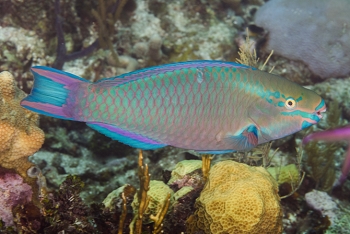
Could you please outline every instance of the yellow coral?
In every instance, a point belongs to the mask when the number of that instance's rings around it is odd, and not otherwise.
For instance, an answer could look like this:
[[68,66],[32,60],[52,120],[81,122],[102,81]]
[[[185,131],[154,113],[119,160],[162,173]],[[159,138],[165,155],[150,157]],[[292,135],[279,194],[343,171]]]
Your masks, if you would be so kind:
[[200,196],[196,202],[196,212],[187,221],[187,233],[232,233],[239,234],[270,233],[277,234],[282,232],[282,215],[278,193],[278,187],[277,183],[265,169],[261,167],[251,167],[247,165],[231,161],[222,161],[213,166],[210,172],[208,180]]
[[[166,184],[161,181],[151,180],[150,183],[150,188],[148,192],[147,193],[148,198],[149,196],[149,201],[148,206],[145,211],[143,215],[143,224],[145,224],[153,222],[150,218],[151,215],[156,216],[157,214],[162,208],[166,200],[169,193],[171,194],[170,202],[173,203],[173,192]],[[138,213],[139,202],[138,201],[137,194],[135,194],[134,199],[132,203],[132,208],[133,206],[134,213]]]
[[0,154],[0,166],[9,169],[13,169],[23,177],[26,177],[26,171],[33,165],[26,158],[39,150],[44,141],[44,134],[42,130],[38,128],[38,115],[20,106],[20,102],[26,95],[25,93],[16,87],[14,77],[8,72],[5,71],[0,73]]

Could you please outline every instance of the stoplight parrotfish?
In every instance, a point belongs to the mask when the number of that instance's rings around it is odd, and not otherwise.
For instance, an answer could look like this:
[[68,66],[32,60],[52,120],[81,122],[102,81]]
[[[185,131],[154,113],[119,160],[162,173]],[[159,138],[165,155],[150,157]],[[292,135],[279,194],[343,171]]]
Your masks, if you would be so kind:
[[[348,141],[350,145],[350,125],[340,127],[336,129],[327,130],[319,132],[312,133],[306,136],[303,140],[303,144],[306,144],[313,140],[331,142],[344,141]],[[350,146],[349,144],[346,154],[341,173],[341,175],[334,185],[334,187],[341,186],[343,185],[346,180],[348,175],[350,172]]]
[[34,83],[31,94],[21,101],[21,105],[26,108],[39,113],[57,118],[86,122],[89,126],[111,138],[136,148],[145,149],[155,149],[168,145],[196,151],[200,153],[210,153],[215,154],[235,151],[248,150],[260,144],[292,134],[319,122],[326,108],[324,100],[315,93],[279,76],[263,72],[255,68],[231,62],[217,61],[190,61],[157,66],[139,70],[111,78],[106,78],[93,83],[69,73],[42,66],[33,67]]

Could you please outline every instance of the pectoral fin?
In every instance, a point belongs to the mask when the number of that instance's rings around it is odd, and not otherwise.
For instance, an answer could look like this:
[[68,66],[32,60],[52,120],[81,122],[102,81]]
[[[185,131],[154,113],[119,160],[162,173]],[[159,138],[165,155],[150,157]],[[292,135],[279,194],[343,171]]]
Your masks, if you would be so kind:
[[228,135],[226,136],[226,140],[229,141],[232,146],[233,149],[238,150],[248,150],[258,145],[258,130],[256,126],[255,125],[251,125],[246,128],[238,135]]

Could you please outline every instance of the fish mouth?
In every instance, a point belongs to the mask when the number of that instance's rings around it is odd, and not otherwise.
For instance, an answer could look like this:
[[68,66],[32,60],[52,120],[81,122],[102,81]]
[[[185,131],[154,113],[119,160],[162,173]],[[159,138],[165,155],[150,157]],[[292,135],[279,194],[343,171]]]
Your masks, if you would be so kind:
[[323,118],[322,113],[326,112],[326,106],[324,105],[323,107],[318,110],[314,113],[319,119],[322,119]]

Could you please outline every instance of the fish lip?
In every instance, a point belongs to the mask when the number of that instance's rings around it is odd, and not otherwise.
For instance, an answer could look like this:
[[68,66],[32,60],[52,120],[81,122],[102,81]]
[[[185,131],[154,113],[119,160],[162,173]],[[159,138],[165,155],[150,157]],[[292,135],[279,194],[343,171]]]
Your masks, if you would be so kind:
[[322,113],[326,112],[326,108],[327,110],[326,106],[323,106],[323,107],[315,112],[313,113],[320,119],[322,119],[323,118]]

